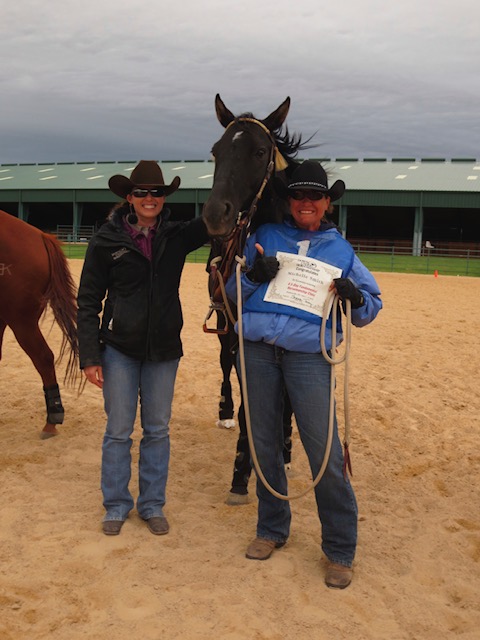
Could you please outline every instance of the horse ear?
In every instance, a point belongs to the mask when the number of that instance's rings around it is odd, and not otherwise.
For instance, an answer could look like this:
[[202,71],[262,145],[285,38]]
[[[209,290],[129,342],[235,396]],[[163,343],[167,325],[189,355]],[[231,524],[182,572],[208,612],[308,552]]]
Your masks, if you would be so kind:
[[225,129],[235,118],[234,114],[227,108],[221,99],[218,93],[215,98],[215,106],[217,118]]
[[290,97],[287,97],[285,101],[274,111],[261,122],[271,131],[274,131],[280,128],[284,122],[287,116],[290,106]]

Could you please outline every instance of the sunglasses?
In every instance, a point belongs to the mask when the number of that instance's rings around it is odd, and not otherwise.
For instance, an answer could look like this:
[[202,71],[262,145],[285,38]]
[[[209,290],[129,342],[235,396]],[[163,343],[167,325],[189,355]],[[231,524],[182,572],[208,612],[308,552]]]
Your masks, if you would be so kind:
[[131,191],[131,195],[138,198],[142,198],[146,197],[149,193],[154,198],[159,198],[165,196],[165,190],[162,188],[154,188],[150,189],[142,188],[137,188]]
[[322,199],[325,194],[319,191],[313,190],[292,190],[288,192],[289,196],[295,200],[299,201],[307,198],[312,201],[317,201]]

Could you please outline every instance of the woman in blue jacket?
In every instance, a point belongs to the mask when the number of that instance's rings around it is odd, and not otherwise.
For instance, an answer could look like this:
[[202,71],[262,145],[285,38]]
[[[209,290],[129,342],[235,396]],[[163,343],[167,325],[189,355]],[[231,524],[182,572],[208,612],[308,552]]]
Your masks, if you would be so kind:
[[[326,172],[317,161],[305,161],[292,173],[286,192],[291,214],[283,223],[263,225],[248,239],[245,250],[247,269],[242,275],[243,327],[248,395],[254,444],[260,466],[268,482],[278,493],[287,494],[287,482],[282,455],[282,391],[284,384],[290,397],[300,436],[308,457],[313,477],[317,476],[323,461],[328,429],[330,394],[330,365],[322,355],[320,341],[321,308],[317,295],[320,289],[335,289],[342,300],[351,299],[352,323],[359,328],[371,322],[382,307],[379,289],[372,275],[356,256],[352,247],[325,217],[331,203],[343,195],[346,186],[339,179],[329,190]],[[335,417],[334,424],[334,439],[326,471],[314,491],[322,530],[322,548],[328,560],[326,583],[331,588],[345,588],[350,584],[357,539],[357,507],[354,492],[342,469],[344,460]],[[257,478],[258,514],[257,535],[247,549],[246,558],[261,560],[269,558],[274,549],[284,545],[289,537],[291,516],[289,503],[273,496]],[[332,349],[331,318],[326,329],[326,349]],[[235,277],[228,282],[228,294],[235,299]],[[340,325],[337,332],[337,345],[343,338]]]

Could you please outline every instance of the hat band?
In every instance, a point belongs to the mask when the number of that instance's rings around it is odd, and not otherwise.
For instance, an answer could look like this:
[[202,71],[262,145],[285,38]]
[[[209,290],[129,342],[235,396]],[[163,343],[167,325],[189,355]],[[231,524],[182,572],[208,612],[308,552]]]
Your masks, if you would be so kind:
[[302,182],[298,182],[292,183],[288,185],[288,189],[293,190],[291,189],[296,189],[300,187],[309,187],[307,188],[315,187],[325,191],[328,191],[328,187],[320,183],[311,181],[300,181]]

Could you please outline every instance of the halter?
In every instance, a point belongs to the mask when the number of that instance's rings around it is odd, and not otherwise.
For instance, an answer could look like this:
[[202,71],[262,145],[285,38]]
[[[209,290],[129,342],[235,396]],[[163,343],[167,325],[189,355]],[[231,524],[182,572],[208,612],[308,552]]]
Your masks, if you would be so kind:
[[[238,122],[248,122],[258,125],[266,134],[271,143],[270,155],[264,178],[249,208],[238,213],[234,227],[230,234],[222,240],[219,249],[219,255],[212,259],[210,263],[210,277],[209,281],[210,297],[210,306],[204,321],[203,328],[204,332],[223,335],[229,332],[229,323],[234,325],[236,320],[235,315],[229,302],[225,290],[225,283],[231,275],[236,255],[241,255],[247,237],[250,224],[266,186],[272,176],[274,169],[281,170],[286,169],[287,163],[281,154],[272,133],[261,121],[246,116],[232,120],[227,126],[225,131]],[[222,313],[225,319],[225,326],[223,330],[208,327],[207,322],[215,311]]]

